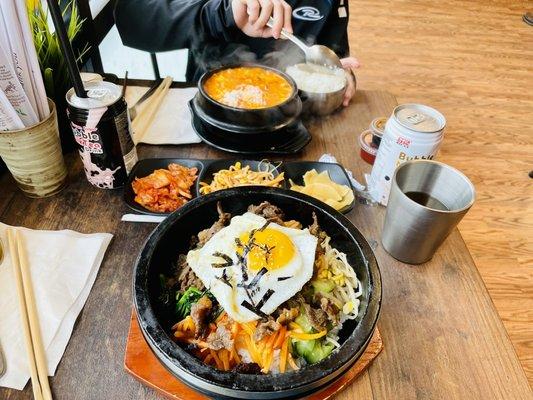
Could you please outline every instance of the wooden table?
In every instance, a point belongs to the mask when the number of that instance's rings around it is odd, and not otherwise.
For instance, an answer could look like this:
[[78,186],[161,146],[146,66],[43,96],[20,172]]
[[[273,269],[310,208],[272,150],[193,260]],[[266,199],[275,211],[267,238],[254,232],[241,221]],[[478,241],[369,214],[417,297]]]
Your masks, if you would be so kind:
[[[409,266],[392,259],[382,248],[379,241],[384,210],[381,206],[357,205],[348,217],[366,236],[374,249],[380,265],[383,281],[383,303],[379,326],[386,348],[363,376],[339,395],[338,399],[531,399],[531,390],[506,332],[459,232],[455,230],[430,262],[419,266]],[[83,232],[112,232],[115,236],[108,250],[97,279],[54,378],[51,382],[55,398],[72,400],[81,399],[111,400],[160,398],[155,392],[142,386],[123,370],[123,357],[132,303],[131,286],[132,273],[136,256],[154,225],[120,222],[121,215],[129,211],[119,192],[95,189],[86,182],[78,154],[69,154],[67,158],[70,174],[70,184],[62,193],[52,198],[35,200],[24,197],[7,174],[0,178],[0,213],[2,222],[38,229],[71,229]],[[374,117],[388,115],[396,104],[394,97],[386,92],[358,92],[354,104],[334,116],[308,124],[314,139],[298,158],[312,160],[327,152],[334,155],[361,180],[370,167],[359,158],[357,136]],[[138,151],[142,158],[160,156],[215,158],[232,157],[200,144],[189,146],[141,146]],[[0,399],[21,399],[32,398],[29,384],[24,392],[0,389]]]

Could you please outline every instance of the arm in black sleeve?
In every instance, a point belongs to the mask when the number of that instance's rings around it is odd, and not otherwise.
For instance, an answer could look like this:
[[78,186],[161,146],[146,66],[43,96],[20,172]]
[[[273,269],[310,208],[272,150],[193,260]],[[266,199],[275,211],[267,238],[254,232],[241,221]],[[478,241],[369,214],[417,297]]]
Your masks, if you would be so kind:
[[330,48],[341,58],[348,57],[350,52],[349,51],[348,33],[349,9],[348,4],[350,0],[336,0],[334,4],[323,28],[317,38],[317,43],[324,45]]
[[115,19],[117,27],[124,45],[151,52],[158,52],[191,47],[204,41],[229,41],[235,33],[236,29],[231,8],[231,0],[118,0],[115,10]]

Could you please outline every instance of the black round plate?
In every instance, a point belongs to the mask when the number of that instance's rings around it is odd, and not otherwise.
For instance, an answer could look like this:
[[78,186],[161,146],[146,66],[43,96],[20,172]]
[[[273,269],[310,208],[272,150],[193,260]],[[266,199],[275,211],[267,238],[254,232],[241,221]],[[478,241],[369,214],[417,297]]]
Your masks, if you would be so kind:
[[209,124],[198,117],[194,105],[191,99],[189,106],[192,116],[192,124],[193,128],[200,138],[207,144],[213,147],[226,152],[248,155],[262,154],[267,155],[279,155],[294,154],[299,152],[312,140],[311,135],[300,120],[293,124],[283,129],[283,132],[278,132],[274,135],[268,135],[268,140],[258,140],[257,137],[243,140],[242,136],[237,136],[232,132],[228,132]]
[[[175,376],[196,389],[216,398],[273,399],[302,397],[321,388],[334,381],[352,365],[363,353],[376,326],[381,304],[381,279],[377,261],[366,239],[348,219],[332,208],[307,195],[288,190],[252,186],[224,190],[200,197],[191,201],[166,218],[154,231],[148,239],[137,260],[133,283],[134,301],[141,329],[148,344],[165,367]],[[217,218],[217,203],[221,203],[222,208],[233,215],[244,214],[250,204],[257,204],[268,201],[284,210],[287,219],[297,219],[305,226],[311,225],[313,212],[317,215],[320,226],[331,238],[331,245],[346,254],[362,285],[362,292],[359,316],[356,320],[347,320],[339,334],[342,347],[320,362],[298,370],[276,375],[247,375],[234,372],[223,372],[204,364],[173,341],[170,327],[176,322],[171,309],[165,308],[159,300],[161,295],[160,274],[169,275],[178,255],[187,251],[190,238],[201,230],[210,227]]]

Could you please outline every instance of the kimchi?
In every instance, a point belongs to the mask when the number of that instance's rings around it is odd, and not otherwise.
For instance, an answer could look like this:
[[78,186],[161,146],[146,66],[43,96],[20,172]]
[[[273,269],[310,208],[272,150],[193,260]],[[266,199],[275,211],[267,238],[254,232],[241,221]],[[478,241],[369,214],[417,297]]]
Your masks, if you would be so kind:
[[158,212],[170,212],[175,210],[183,205],[192,198],[191,188],[197,177],[197,168],[188,168],[174,163],[170,163],[167,169],[158,169],[146,177],[140,178],[136,178],[132,183],[132,187],[135,194],[135,202],[141,205],[151,211]]

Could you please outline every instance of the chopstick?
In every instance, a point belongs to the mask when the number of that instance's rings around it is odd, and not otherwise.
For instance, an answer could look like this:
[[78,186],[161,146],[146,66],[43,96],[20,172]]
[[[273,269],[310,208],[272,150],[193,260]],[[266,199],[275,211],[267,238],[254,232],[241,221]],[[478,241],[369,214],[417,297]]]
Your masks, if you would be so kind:
[[25,299],[21,273],[18,263],[18,258],[15,241],[13,240],[11,229],[7,229],[8,244],[11,256],[16,283],[19,302],[19,306],[21,317],[21,321],[23,329],[25,345],[27,351],[28,361],[30,368],[30,373],[34,398],[37,400],[43,399],[41,388],[38,378],[33,346],[31,338]]
[[132,128],[135,136],[133,136],[135,144],[139,143],[145,135],[146,131],[152,122],[164,98],[168,92],[172,83],[172,77],[167,76],[161,83],[142,110],[138,111],[135,119],[132,123]]
[[42,342],[39,320],[36,308],[32,282],[22,237],[17,230],[14,238],[11,229],[8,229],[7,233],[14,273],[16,281],[18,297],[25,342],[30,368],[30,373],[32,384],[32,388],[35,399],[40,400],[52,400],[51,392],[48,380],[48,373],[44,348]]
[[163,79],[156,79],[150,88],[141,96],[139,100],[136,101],[132,106],[128,108],[128,111],[130,115],[130,119],[133,123],[133,121],[136,117],[138,113],[138,110],[144,102],[150,98],[159,87]]

